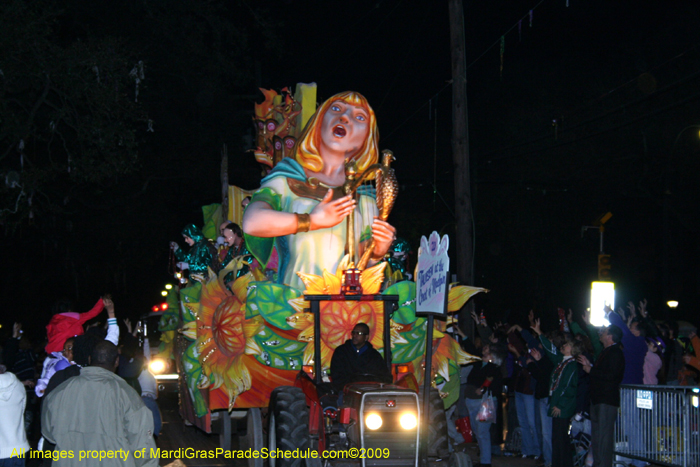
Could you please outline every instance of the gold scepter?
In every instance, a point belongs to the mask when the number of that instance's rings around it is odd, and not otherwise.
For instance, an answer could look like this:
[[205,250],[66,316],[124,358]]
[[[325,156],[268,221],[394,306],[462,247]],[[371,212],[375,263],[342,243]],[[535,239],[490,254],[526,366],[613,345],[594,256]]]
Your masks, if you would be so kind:
[[[377,170],[376,185],[376,200],[379,213],[379,217],[382,221],[386,221],[398,195],[398,183],[395,175],[395,171],[391,168],[391,162],[396,161],[392,151],[385,149],[382,153],[382,160],[380,168]],[[375,246],[374,240],[371,238],[357,266],[358,269],[363,270],[365,269],[373,253]]]

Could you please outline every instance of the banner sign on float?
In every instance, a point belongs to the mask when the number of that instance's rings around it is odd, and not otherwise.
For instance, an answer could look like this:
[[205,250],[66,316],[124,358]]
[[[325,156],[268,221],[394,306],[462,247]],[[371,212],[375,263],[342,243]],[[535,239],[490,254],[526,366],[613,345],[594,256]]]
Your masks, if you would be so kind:
[[448,254],[449,240],[447,234],[440,239],[439,233],[433,231],[428,240],[424,235],[421,239],[421,244],[418,254],[418,269],[416,285],[416,313],[430,313],[442,315],[446,313],[446,295],[448,291],[449,258]]

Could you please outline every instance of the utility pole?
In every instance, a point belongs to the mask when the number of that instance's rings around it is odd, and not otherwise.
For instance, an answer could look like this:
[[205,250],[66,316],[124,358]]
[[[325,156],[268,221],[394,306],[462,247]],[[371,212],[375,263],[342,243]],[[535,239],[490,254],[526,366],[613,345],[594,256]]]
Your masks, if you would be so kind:
[[[457,274],[457,278],[462,284],[473,285],[473,218],[470,176],[468,126],[466,65],[464,23],[463,0],[448,0],[449,7],[452,71],[452,143],[454,178],[455,212],[456,220],[455,262],[452,271]],[[460,322],[469,337],[474,338],[474,324],[469,315],[469,311],[474,307],[470,302],[460,313]]]

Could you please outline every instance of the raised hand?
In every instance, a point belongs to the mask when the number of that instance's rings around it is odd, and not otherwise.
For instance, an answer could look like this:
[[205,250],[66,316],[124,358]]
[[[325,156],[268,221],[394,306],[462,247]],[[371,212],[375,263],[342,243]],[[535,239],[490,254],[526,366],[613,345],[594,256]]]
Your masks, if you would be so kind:
[[477,325],[481,323],[479,323],[479,318],[475,311],[471,311],[470,315]]
[[573,312],[571,308],[569,308],[568,312],[566,317],[568,322],[571,323],[573,322]]
[[13,332],[12,334],[13,338],[19,338],[21,333],[22,327],[22,323],[15,322],[13,326]]
[[332,199],[334,191],[330,188],[322,200],[310,213],[310,230],[317,230],[332,227],[339,224],[346,217],[350,214],[355,207],[356,202],[351,195],[344,196],[334,201]]
[[132,332],[132,325],[129,318],[125,318],[123,321],[127,329],[127,331],[130,335]]
[[612,307],[611,309],[610,304],[606,303],[604,307],[605,318],[606,316],[606,319],[608,315],[612,312],[613,312]]
[[590,361],[589,361],[585,355],[579,355],[577,358],[578,363],[585,367],[587,366],[590,367],[592,366]]
[[639,302],[639,311],[641,316],[645,318],[646,318],[648,313],[646,309],[647,303],[647,299],[643,299],[643,300]]
[[533,326],[532,327],[536,334],[541,335],[542,333],[540,327],[540,318],[536,319]]
[[542,357],[541,351],[540,353],[539,350],[535,348],[531,348],[533,349],[530,349],[530,355],[537,361],[539,361]]
[[628,319],[631,318],[637,317],[636,316],[636,308],[633,302],[629,300],[628,305],[629,312]]
[[103,298],[103,302],[104,306],[108,313],[108,318],[112,318],[115,316],[114,309],[114,304],[111,298],[111,296],[107,295]]
[[521,325],[515,324],[508,329],[507,333],[509,334],[513,332],[518,332],[522,331],[522,327],[520,326]]

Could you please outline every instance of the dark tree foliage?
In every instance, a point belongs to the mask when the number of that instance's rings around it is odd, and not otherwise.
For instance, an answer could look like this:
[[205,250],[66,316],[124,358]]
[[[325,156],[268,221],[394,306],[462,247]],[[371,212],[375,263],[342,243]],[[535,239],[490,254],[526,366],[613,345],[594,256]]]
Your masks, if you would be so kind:
[[1,28],[0,35],[0,171],[5,177],[5,183],[0,184],[0,221],[8,226],[48,214],[64,211],[71,197],[87,197],[95,186],[137,169],[139,165],[137,146],[138,132],[146,129],[146,114],[134,97],[143,66],[124,46],[123,41],[110,37],[59,43],[54,40],[54,28],[61,15],[50,2],[13,0],[0,5]]
[[[29,306],[33,312],[43,313],[45,302],[65,295],[88,307],[98,295],[108,290],[135,315],[151,307],[148,290],[156,301],[166,276],[168,240],[179,240],[179,230],[187,223],[202,223],[201,205],[220,202],[219,172],[221,148],[226,143],[230,154],[241,154],[250,147],[244,142],[252,118],[255,61],[276,56],[275,24],[266,19],[270,15],[250,1],[138,0],[129,2],[65,0],[12,0],[0,3],[0,224],[11,247],[0,250],[0,262],[13,266],[0,289],[14,307]],[[42,289],[42,298],[29,292]],[[256,167],[252,178],[260,179]],[[239,170],[234,175],[239,177],[247,172]]]

